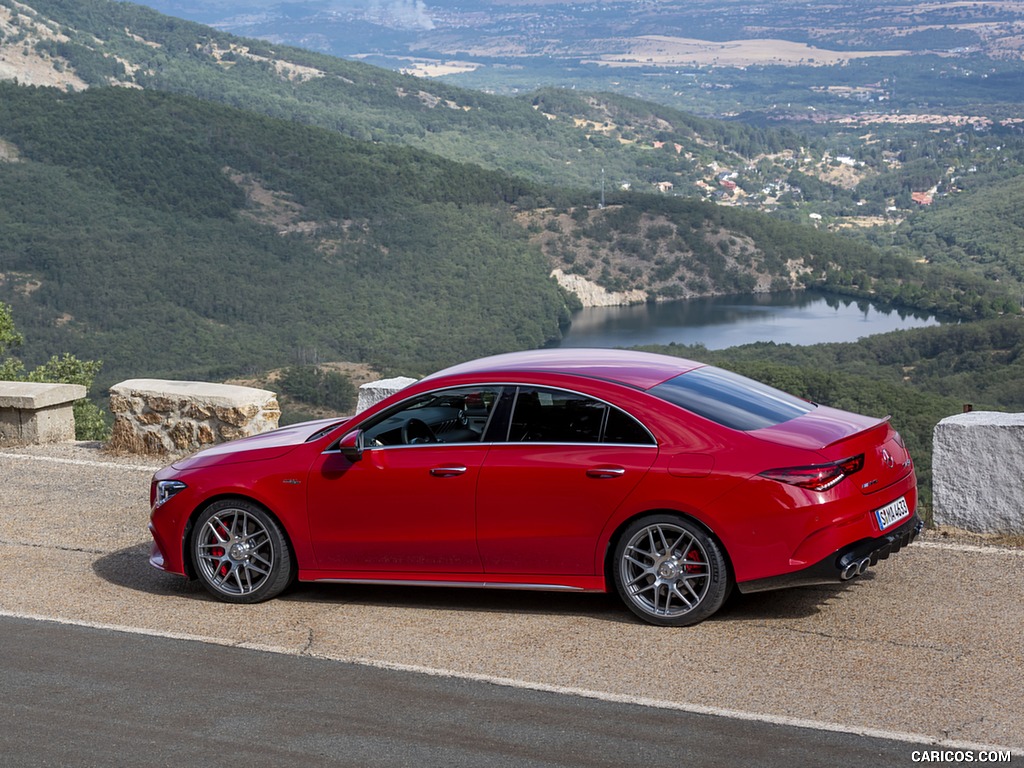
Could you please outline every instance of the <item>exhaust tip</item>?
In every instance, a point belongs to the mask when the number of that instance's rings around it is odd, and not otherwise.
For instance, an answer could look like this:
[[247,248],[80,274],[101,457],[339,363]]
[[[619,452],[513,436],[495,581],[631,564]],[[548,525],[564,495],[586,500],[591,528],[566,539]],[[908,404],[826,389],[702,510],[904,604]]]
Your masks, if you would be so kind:
[[844,581],[850,580],[866,572],[870,566],[870,557],[865,557],[858,561],[851,562],[843,568],[840,574],[840,578]]

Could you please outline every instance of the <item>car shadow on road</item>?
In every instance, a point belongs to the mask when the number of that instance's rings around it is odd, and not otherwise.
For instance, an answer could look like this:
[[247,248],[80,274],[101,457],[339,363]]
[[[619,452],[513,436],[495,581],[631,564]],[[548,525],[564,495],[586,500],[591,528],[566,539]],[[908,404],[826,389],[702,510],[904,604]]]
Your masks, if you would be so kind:
[[166,596],[194,596],[198,598],[211,597],[197,581],[189,581],[180,577],[162,572],[149,565],[150,544],[140,543],[108,554],[95,560],[92,565],[93,572],[102,579],[116,586],[153,595]]
[[[295,603],[378,606],[382,608],[393,608],[471,612],[502,612],[545,615],[550,614],[578,615],[606,621],[631,622],[636,621],[614,595],[591,593],[573,593],[414,586],[315,583],[295,584],[276,600]],[[180,576],[161,572],[148,564],[149,546],[141,544],[111,553],[97,559],[92,567],[97,576],[116,586],[156,596],[175,596],[188,597],[205,602],[217,602],[197,581],[188,581]]]
[[[792,618],[805,618],[818,614],[833,604],[841,601],[860,585],[856,581],[842,584],[827,584],[792,588],[773,591],[744,594],[734,589],[731,596],[715,618],[725,621],[759,621]],[[874,574],[869,572],[857,580],[865,584],[874,579]]]
[[499,613],[541,615],[570,615],[611,622],[631,622],[635,620],[614,595],[597,593],[561,592],[549,591],[419,586],[343,584],[304,584],[297,585],[280,599],[305,602],[336,602],[374,607],[470,613]]
[[[541,615],[572,615],[606,622],[635,624],[639,620],[612,594],[519,590],[385,585],[311,583],[297,583],[277,599],[294,603],[346,604],[431,611],[488,612]],[[850,589],[850,585],[821,585],[745,595],[735,590],[721,610],[708,620],[717,622],[756,621],[771,619],[802,618],[815,615]],[[93,564],[93,570],[101,579],[120,587],[157,596],[180,596],[208,602],[217,600],[198,583],[155,569],[148,564],[149,545],[139,544],[100,557]],[[857,581],[870,581],[874,575],[868,572]]]

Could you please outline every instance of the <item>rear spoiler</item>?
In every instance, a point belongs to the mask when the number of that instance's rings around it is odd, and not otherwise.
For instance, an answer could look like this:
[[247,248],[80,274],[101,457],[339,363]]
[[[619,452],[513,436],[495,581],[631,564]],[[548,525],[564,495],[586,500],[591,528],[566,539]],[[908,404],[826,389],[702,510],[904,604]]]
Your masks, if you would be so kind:
[[847,435],[843,437],[839,438],[824,446],[824,448],[829,448],[854,438],[868,434],[883,427],[888,425],[891,419],[891,415],[887,415],[876,423],[858,432]]

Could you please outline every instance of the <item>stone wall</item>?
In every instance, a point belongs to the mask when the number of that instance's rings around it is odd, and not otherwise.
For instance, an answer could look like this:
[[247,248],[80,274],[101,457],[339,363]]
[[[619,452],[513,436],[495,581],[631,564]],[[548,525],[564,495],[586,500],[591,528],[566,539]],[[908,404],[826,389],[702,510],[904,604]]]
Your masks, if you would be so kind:
[[281,410],[274,392],[239,386],[199,382],[134,379],[116,385],[110,389],[110,410],[114,417],[114,424],[109,446],[112,450],[155,455],[179,454],[192,452],[213,444],[268,431],[277,428]]
[[979,533],[1008,534],[1024,534],[1024,482],[1021,469],[1024,464],[1024,414],[975,411],[944,418],[935,428],[933,442],[933,504],[934,520],[937,525],[947,525]]
[[[1024,464],[1024,414],[974,411],[945,418],[934,428],[932,474],[934,524],[981,533],[1024,535],[1024,480],[1020,469]],[[154,455],[172,455],[192,452],[213,444],[277,429],[280,411],[275,392],[239,386],[199,382],[135,379],[120,383],[110,389],[110,409],[115,421],[109,446],[112,450]],[[0,446],[74,440],[74,423],[70,404],[85,395],[85,387],[0,381]],[[360,387],[357,413],[414,382],[415,378],[399,377],[369,383]]]

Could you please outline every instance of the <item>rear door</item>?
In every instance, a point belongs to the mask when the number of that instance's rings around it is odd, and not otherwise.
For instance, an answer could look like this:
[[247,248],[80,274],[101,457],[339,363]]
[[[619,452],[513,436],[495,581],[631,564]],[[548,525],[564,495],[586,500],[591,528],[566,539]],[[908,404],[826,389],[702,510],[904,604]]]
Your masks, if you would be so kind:
[[521,386],[509,392],[511,416],[505,433],[495,439],[483,463],[477,485],[477,538],[485,572],[509,574],[595,574],[595,543],[608,519],[654,463],[658,450],[653,437],[637,420],[612,405],[582,394],[552,388]]

